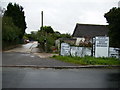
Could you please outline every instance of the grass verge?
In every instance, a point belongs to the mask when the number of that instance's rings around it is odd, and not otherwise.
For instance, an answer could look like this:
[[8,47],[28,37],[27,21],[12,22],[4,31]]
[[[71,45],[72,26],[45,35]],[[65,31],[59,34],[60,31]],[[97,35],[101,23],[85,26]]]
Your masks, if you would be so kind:
[[53,56],[52,58],[66,62],[73,63],[74,64],[87,65],[120,65],[120,60],[115,58],[103,58],[105,57],[101,58],[97,58],[88,56],[82,57],[78,57],[64,56]]

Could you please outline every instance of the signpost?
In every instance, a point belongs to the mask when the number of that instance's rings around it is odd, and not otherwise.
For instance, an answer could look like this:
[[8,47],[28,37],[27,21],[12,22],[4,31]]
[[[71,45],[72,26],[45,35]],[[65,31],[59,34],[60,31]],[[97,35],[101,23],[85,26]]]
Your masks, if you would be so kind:
[[108,57],[109,55],[108,51],[109,53],[109,37],[95,37],[95,49],[94,47],[95,51],[95,57]]
[[61,55],[64,56],[69,56],[70,54],[70,45],[66,43],[61,43]]

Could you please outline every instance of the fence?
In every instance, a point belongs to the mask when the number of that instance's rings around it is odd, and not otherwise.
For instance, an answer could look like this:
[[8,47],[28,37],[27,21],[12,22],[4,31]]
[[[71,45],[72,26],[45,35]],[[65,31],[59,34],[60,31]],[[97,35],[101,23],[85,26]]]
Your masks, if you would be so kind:
[[64,56],[71,56],[69,55],[73,56],[84,57],[85,55],[90,56],[91,56],[91,54],[92,48],[83,47],[79,47],[71,46],[70,45],[66,43],[62,43],[61,46],[61,55]]
[[120,48],[116,48],[110,47],[109,50],[109,57],[111,57],[120,58],[120,54],[119,56],[120,52],[119,54]]
[[[92,51],[93,52],[92,50],[94,50],[90,47],[82,47],[70,46],[69,44],[65,43],[61,43],[61,50],[60,54],[63,56],[75,56],[82,57],[87,56],[91,56],[93,55]],[[111,57],[114,57],[119,58],[119,52],[120,48],[117,48],[109,47],[108,53],[110,54],[107,56]]]
[[87,56],[91,56],[91,52],[92,48],[82,47],[77,47],[71,46],[70,52],[71,56],[75,56],[82,57]]

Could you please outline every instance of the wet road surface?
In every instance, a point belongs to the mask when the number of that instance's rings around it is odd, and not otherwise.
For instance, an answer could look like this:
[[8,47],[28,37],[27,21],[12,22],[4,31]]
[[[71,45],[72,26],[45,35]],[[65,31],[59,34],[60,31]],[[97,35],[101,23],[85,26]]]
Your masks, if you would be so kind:
[[5,66],[20,65],[38,65],[42,67],[43,66],[44,67],[45,66],[49,67],[60,66],[76,66],[76,64],[67,63],[57,60],[50,58],[40,58],[40,57],[35,55],[31,53],[26,53],[12,52],[3,52],[2,55],[2,65]]
[[52,54],[46,53],[48,54],[44,53],[36,53],[39,52],[38,48],[36,48],[38,44],[38,43],[37,41],[33,41],[33,42],[28,43],[15,48],[4,52],[2,54],[2,65],[5,66],[21,65],[23,66],[24,65],[37,65],[47,67],[45,66],[49,67],[54,66],[52,67],[57,66],[74,66],[75,64],[66,63],[61,61],[60,61],[50,58],[47,57],[52,56]]
[[80,69],[44,69],[26,68],[10,68],[4,67],[3,70],[3,80],[2,85],[3,83],[3,88],[120,88],[120,70],[118,69],[82,69],[84,68]]
[[38,48],[35,48],[38,46],[38,42],[36,41],[31,42],[26,44],[21,45],[18,47],[14,48],[10,50],[5,51],[7,52],[20,52],[25,53],[38,52]]
[[[75,69],[44,69],[28,68],[21,68],[3,67],[2,71],[0,71],[1,74],[2,72],[2,82],[3,88],[120,88],[120,70],[118,69],[91,69],[87,68]],[[30,65],[49,66],[74,66],[74,64],[67,63],[49,58],[40,58],[39,56],[33,53],[37,51],[37,49],[33,49],[37,46],[37,42],[32,42],[34,43],[29,43],[8,51],[2,53],[2,62],[3,66],[16,65]],[[43,55],[41,56],[43,57]],[[32,54],[31,52],[32,51]]]

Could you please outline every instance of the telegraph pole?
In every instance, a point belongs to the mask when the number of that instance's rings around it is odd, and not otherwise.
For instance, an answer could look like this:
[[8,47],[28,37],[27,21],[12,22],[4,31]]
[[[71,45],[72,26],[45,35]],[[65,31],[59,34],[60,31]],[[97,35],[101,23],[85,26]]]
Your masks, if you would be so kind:
[[[43,11],[41,11],[41,29],[43,33],[44,36],[43,25]],[[46,32],[45,34],[44,38],[45,36],[44,41],[44,47],[46,53],[47,51],[47,45],[46,36]]]
[[41,11],[41,30],[43,27],[43,11]]

